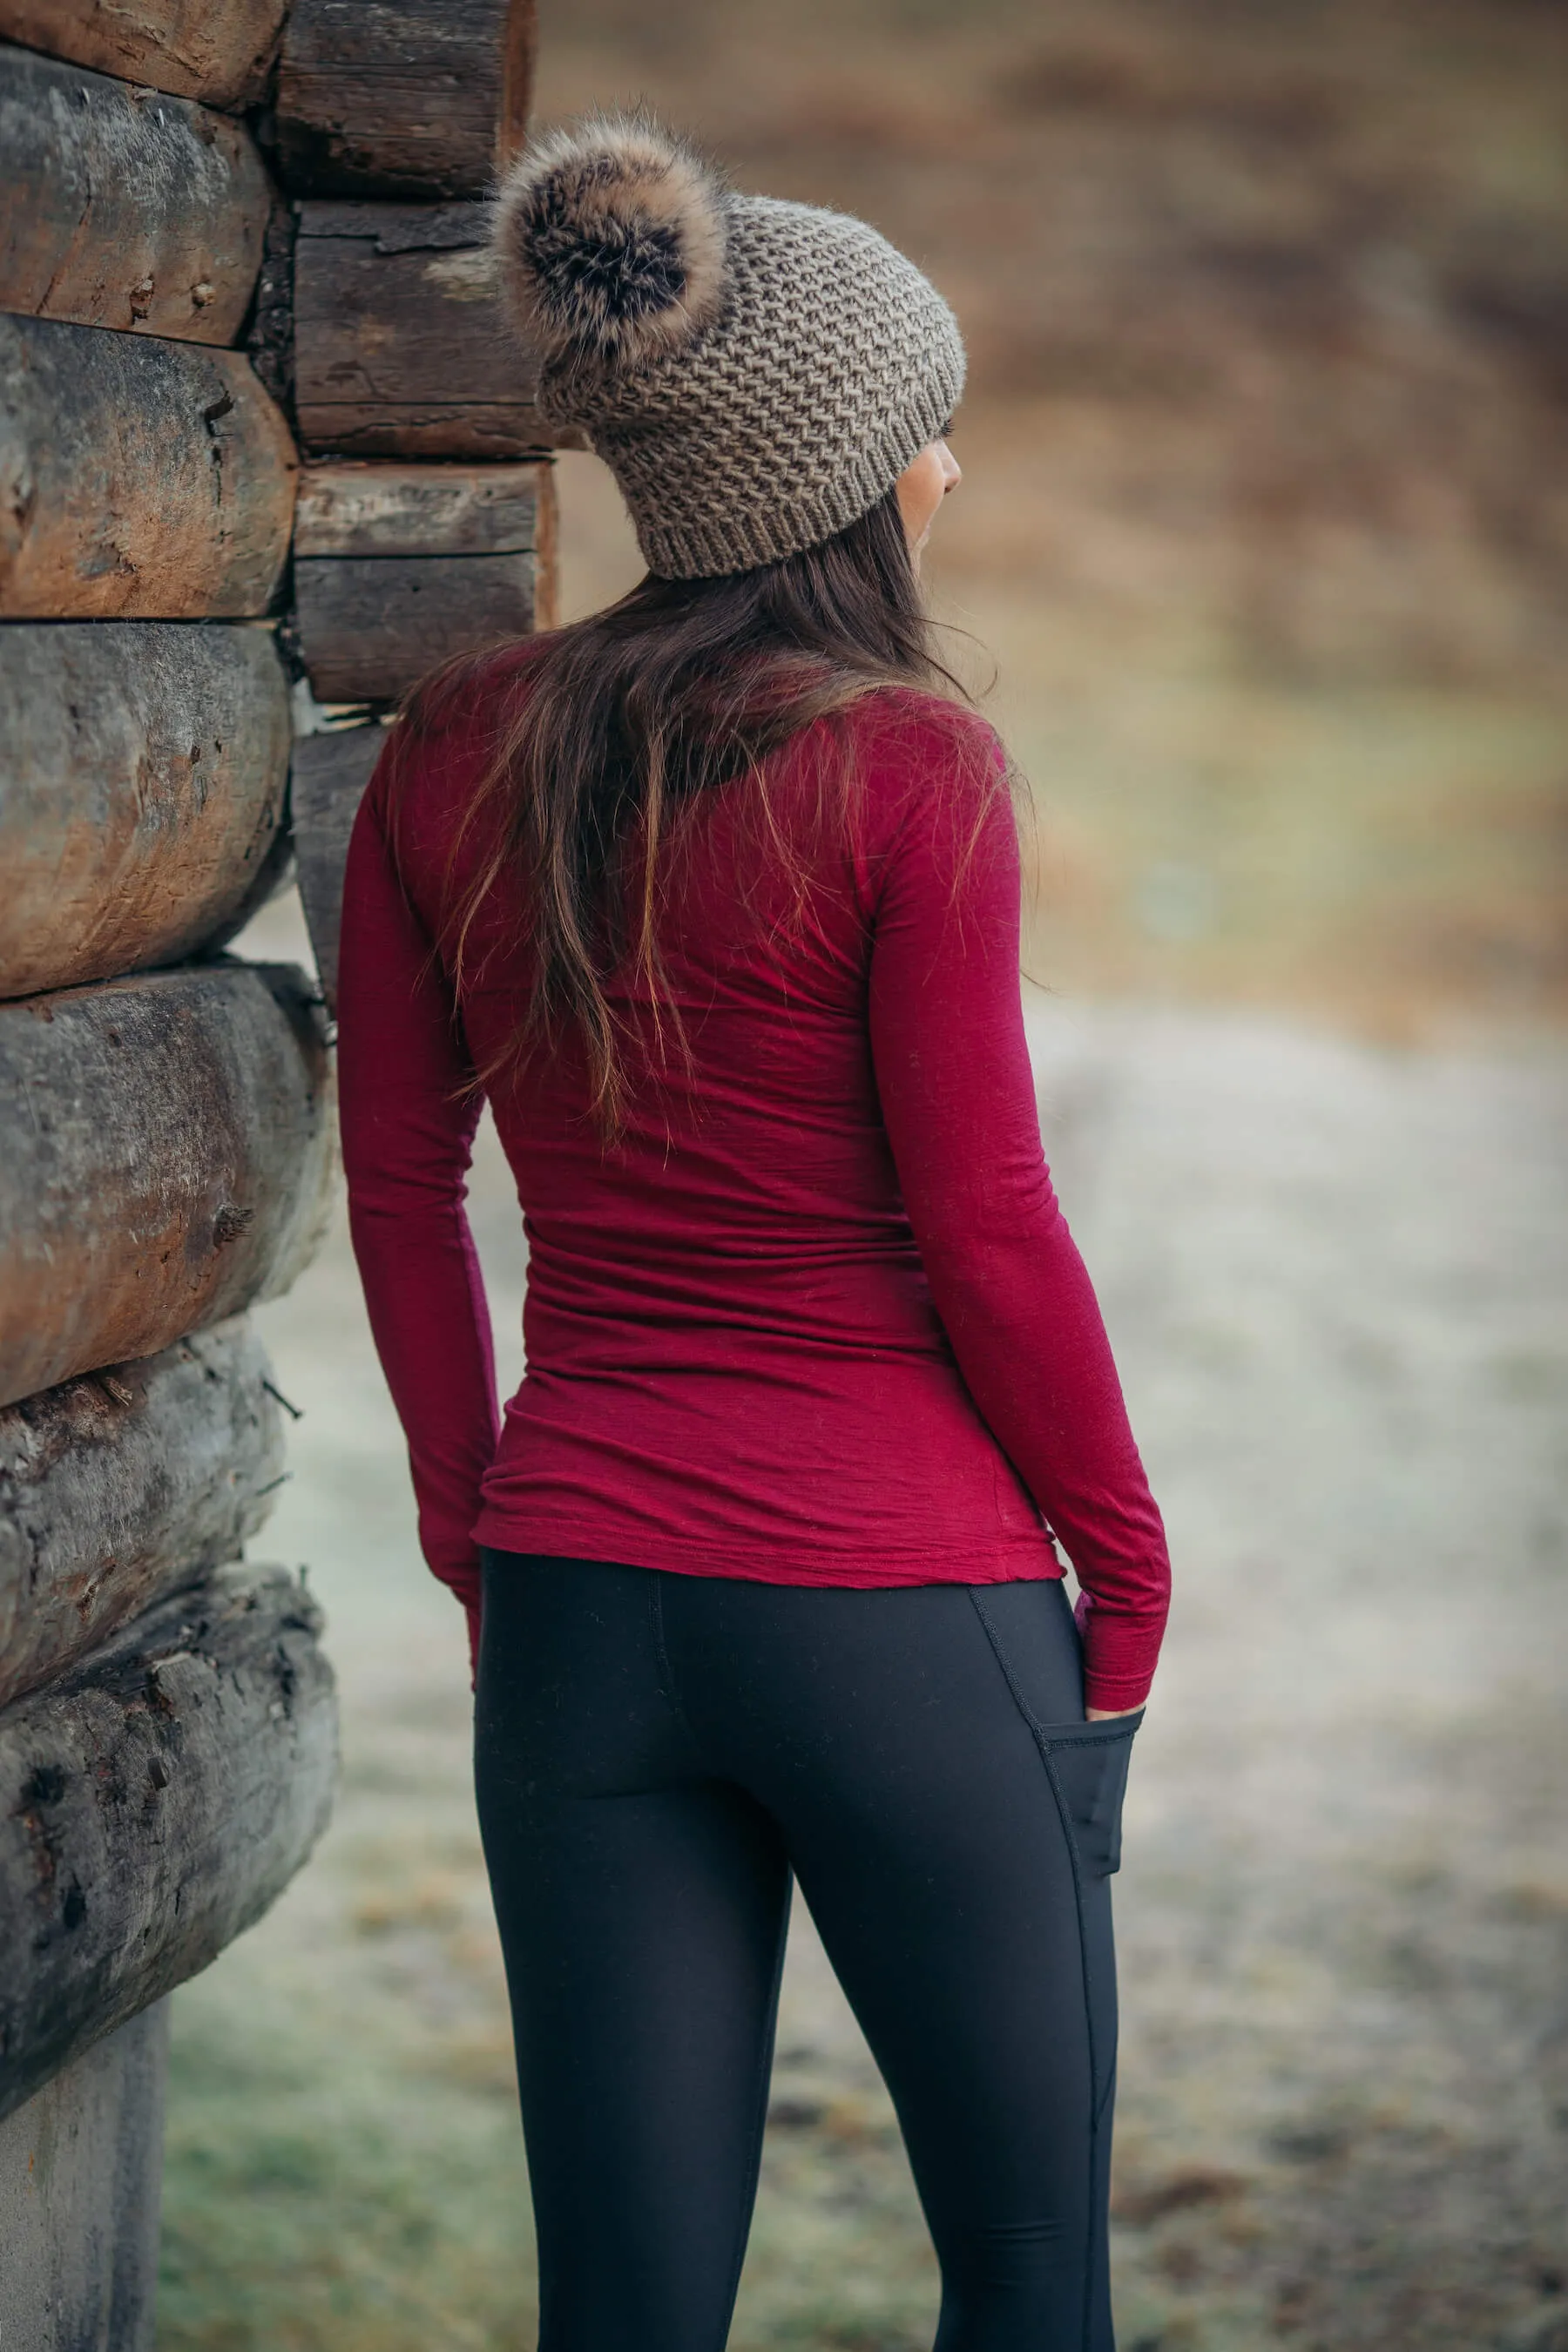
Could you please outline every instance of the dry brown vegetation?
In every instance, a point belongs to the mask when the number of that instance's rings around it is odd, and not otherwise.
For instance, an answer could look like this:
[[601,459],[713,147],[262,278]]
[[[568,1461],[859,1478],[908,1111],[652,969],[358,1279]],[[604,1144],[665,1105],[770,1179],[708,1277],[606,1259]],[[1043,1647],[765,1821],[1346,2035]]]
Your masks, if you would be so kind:
[[[592,0],[546,22],[540,105],[547,115],[642,98],[694,130],[749,186],[863,212],[927,265],[961,311],[973,371],[954,444],[967,471],[932,556],[940,601],[1000,666],[996,707],[1036,783],[1043,893],[1034,965],[1050,984],[1306,1005],[1400,1037],[1458,1018],[1531,1022],[1568,1009],[1568,17],[1542,0],[1230,5],[1230,0],[984,0],[945,9],[879,0],[765,11],[750,0],[683,0],[656,11]],[[622,576],[605,524],[579,562],[578,604]]]

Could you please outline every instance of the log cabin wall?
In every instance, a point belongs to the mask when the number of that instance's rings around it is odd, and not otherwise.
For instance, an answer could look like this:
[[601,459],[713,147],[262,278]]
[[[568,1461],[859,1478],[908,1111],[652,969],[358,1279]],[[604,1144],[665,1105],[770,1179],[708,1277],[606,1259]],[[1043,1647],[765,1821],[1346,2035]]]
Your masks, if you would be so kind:
[[437,660],[480,644],[513,637],[554,621],[555,502],[549,446],[527,364],[502,328],[486,245],[486,199],[526,126],[535,36],[534,0],[296,0],[282,35],[277,86],[276,155],[292,201],[289,387],[302,460],[292,562],[298,651],[315,700],[359,722],[354,740],[321,734],[297,745],[292,786],[300,889],[329,1003],[335,993],[338,905],[350,824],[377,751],[377,721]]
[[[393,705],[432,659],[552,617],[552,479],[525,368],[501,338],[483,255],[483,199],[525,124],[534,33],[531,0],[0,0],[0,2198],[17,2221],[0,2275],[0,2335],[22,2352],[89,2340],[135,2352],[151,2343],[165,1995],[276,1898],[324,1825],[335,1772],[335,1710],[317,1612],[294,1578],[241,1563],[283,1475],[279,1400],[247,1311],[304,1271],[325,1227],[333,1178],[329,1014],[347,831]],[[224,945],[297,865],[319,974],[237,961]]]

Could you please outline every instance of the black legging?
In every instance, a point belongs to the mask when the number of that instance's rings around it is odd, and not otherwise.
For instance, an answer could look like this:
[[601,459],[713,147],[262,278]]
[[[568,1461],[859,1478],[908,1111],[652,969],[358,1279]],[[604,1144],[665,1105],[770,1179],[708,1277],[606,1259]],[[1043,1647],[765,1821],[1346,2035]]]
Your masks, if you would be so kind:
[[475,1737],[479,1818],[508,1972],[539,2246],[542,2352],[719,2352],[725,2342],[754,2198],[793,1870],[895,2103],[944,2283],[937,2352],[1111,2352],[1105,2217],[1117,2015],[1109,1886],[1134,1717],[1085,1724],[1078,1637],[1059,1583],[846,1591],[700,1578],[572,1559],[488,1554]]

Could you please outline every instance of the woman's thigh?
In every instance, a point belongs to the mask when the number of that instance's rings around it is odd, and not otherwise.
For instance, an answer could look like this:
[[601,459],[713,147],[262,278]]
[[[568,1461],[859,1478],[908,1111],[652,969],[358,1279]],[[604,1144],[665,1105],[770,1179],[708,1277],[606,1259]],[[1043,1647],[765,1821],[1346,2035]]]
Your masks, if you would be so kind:
[[1106,1864],[1131,1726],[1084,1726],[1077,1637],[1058,1584],[745,1597],[734,1589],[668,1600],[671,1668],[692,1725],[776,1820],[828,1953],[891,2090],[944,2274],[943,2352],[1102,2352],[1110,2343],[1104,2210],[1116,2024]]
[[476,1719],[476,1779],[482,1831],[508,1973],[541,2262],[541,2352],[719,2352],[725,2336],[753,2197],[790,1883],[781,1839],[753,1799],[708,1775],[660,1681],[647,1571],[495,1556],[488,1567]]

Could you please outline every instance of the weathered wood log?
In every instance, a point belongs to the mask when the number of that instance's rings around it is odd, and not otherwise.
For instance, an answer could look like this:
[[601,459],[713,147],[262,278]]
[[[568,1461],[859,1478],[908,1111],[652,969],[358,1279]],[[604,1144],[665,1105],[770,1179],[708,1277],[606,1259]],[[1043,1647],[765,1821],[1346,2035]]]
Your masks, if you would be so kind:
[[296,525],[294,579],[300,651],[316,697],[323,702],[395,701],[438,660],[489,642],[530,635],[535,625],[538,578],[553,547],[553,484],[548,465],[447,467],[352,465],[305,468]]
[[16,997],[174,961],[223,937],[243,919],[285,845],[281,835],[291,729],[288,684],[271,629],[265,624],[206,626],[174,624],[29,623],[0,625],[0,997]]
[[0,1410],[0,1707],[61,1674],[143,1610],[234,1559],[265,1522],[283,1474],[282,1423],[266,1353],[249,1323],[238,1318],[146,1359],[84,1376]]
[[204,1967],[268,1907],[310,1853],[329,1815],[336,1768],[336,1716],[331,1673],[319,1646],[320,1612],[285,1570],[238,1568],[140,1618],[72,1679],[21,1700],[0,1716],[0,2116],[11,2113],[81,2051]]
[[552,438],[533,405],[531,367],[501,320],[492,264],[485,243],[487,207],[470,203],[419,206],[311,202],[301,205],[295,258],[295,381],[300,438],[308,451],[357,457],[507,459],[541,450]]
[[235,110],[257,103],[264,97],[289,0],[0,0],[0,35],[35,49],[120,77],[133,83]]
[[287,418],[292,421],[294,405],[293,353],[293,260],[297,225],[293,207],[280,197],[275,197],[267,223],[254,307],[245,338],[245,348],[258,379]]
[[287,185],[308,194],[445,198],[487,194],[499,163],[521,142],[529,108],[535,37],[534,0],[294,0],[281,47],[276,106],[279,158]]
[[257,278],[272,192],[257,150],[244,127],[212,110],[0,45],[0,144],[9,184],[27,200],[9,203],[0,219],[0,310],[215,345],[232,344],[245,319]]
[[295,580],[300,646],[313,692],[321,702],[395,702],[440,658],[531,633],[534,611],[535,560],[531,552],[486,557],[335,559],[297,565]]
[[313,1254],[330,1212],[332,1135],[324,1028],[306,977],[289,968],[223,964],[132,979],[0,1007],[0,1112],[7,1144],[0,1163],[0,1403],[8,1403],[87,1370],[147,1355],[288,1287]]
[[554,472],[548,463],[509,465],[316,463],[300,468],[296,510],[295,553],[300,559],[422,555],[468,557],[538,551],[554,555]]
[[294,747],[289,798],[300,898],[328,1010],[335,1009],[343,879],[350,837],[359,803],[387,735],[382,726],[367,725],[300,739]]
[[0,618],[251,618],[266,613],[286,558],[292,518],[295,459],[288,425],[241,354],[48,320],[0,316]]
[[112,2352],[153,2352],[164,2104],[170,2019],[167,2000],[140,2012],[57,2075],[0,2126],[0,2243],[6,2256],[0,2282],[0,2341],[18,2352],[67,2352],[67,2347],[112,2347]]

